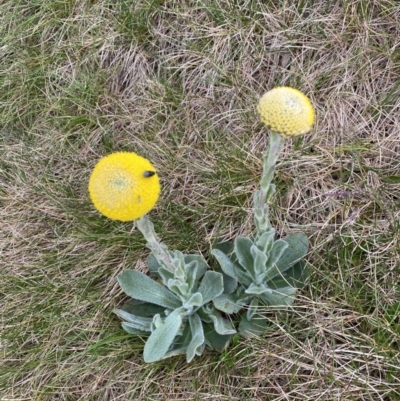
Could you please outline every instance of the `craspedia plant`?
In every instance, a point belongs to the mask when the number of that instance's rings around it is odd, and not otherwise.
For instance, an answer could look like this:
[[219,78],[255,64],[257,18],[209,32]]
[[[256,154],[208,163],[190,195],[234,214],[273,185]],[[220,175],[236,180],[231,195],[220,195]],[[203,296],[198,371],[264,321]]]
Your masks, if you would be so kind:
[[257,109],[262,122],[272,131],[277,133],[286,138],[294,136],[302,135],[309,132],[314,122],[315,116],[314,109],[309,99],[303,93],[296,89],[288,87],[276,87],[263,95],[260,100]]
[[89,192],[91,200],[98,211],[110,219],[122,221],[130,221],[138,219],[148,213],[155,205],[158,199],[160,191],[159,179],[155,169],[149,160],[133,152],[117,152],[104,157],[98,161],[89,179]]

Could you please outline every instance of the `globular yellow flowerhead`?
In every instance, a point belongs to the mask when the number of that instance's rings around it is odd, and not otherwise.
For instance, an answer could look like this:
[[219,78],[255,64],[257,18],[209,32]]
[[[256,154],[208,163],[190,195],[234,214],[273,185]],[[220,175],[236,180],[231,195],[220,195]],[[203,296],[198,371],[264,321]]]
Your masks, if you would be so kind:
[[117,152],[104,157],[98,161],[89,179],[89,192],[91,200],[98,211],[107,217],[114,220],[127,221],[136,220],[149,212],[155,205],[158,199],[160,191],[159,179],[155,169],[151,163],[146,159],[133,152]]
[[257,109],[262,121],[268,128],[286,138],[293,136],[302,135],[309,132],[314,122],[315,116],[314,109],[309,99],[301,92],[295,89],[288,87],[277,87],[264,94],[260,100]]

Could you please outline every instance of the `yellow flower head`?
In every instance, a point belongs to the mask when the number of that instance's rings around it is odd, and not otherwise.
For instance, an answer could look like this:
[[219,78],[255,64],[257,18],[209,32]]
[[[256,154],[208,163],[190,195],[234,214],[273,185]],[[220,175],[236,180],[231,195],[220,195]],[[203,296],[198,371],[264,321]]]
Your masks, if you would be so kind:
[[107,217],[114,220],[127,221],[135,220],[141,217],[150,211],[155,205],[158,199],[160,191],[159,179],[155,169],[149,161],[133,152],[117,152],[104,157],[98,161],[91,175],[89,182],[89,192],[91,200],[98,211]]
[[286,138],[301,135],[307,133],[311,128],[314,122],[315,115],[313,107],[309,99],[301,92],[295,89],[288,87],[277,87],[264,94],[260,100],[257,109],[260,115],[262,121],[268,128]]

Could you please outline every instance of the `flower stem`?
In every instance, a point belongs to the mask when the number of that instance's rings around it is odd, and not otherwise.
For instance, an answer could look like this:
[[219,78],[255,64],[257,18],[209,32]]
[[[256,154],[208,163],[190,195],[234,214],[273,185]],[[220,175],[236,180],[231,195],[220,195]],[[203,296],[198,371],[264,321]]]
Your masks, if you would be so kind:
[[268,202],[275,191],[275,186],[272,182],[275,171],[276,163],[284,144],[284,138],[275,132],[271,132],[270,143],[266,153],[263,155],[263,171],[260,184],[260,190],[256,191],[254,198],[255,224],[256,224],[258,235],[262,235],[262,233],[270,230],[271,226],[268,215]]
[[140,230],[147,242],[146,246],[150,249],[159,263],[160,264],[165,266],[169,270],[173,272],[174,268],[168,249],[165,245],[159,242],[157,238],[154,230],[154,226],[147,215],[145,215],[135,222],[137,227]]

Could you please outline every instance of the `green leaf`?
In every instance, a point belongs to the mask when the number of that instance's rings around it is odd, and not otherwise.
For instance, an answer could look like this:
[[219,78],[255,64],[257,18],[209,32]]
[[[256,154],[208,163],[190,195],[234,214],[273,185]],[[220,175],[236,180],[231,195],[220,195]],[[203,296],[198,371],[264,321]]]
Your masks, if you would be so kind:
[[183,305],[186,310],[191,312],[192,310],[197,308],[203,305],[204,303],[202,295],[200,292],[197,292],[193,294],[192,295]]
[[261,250],[256,247],[255,245],[251,247],[251,252],[253,257],[254,263],[254,283],[259,284],[261,284],[266,270],[268,260],[268,256]]
[[213,326],[206,323],[203,323],[204,333],[205,337],[205,341],[208,347],[219,352],[221,352],[225,349],[226,349],[232,337],[232,334],[228,335],[224,335],[218,334],[215,330]]
[[152,275],[158,276],[158,271],[159,267],[161,267],[153,253],[151,252],[148,257],[147,260],[147,265],[149,270]]
[[239,333],[246,338],[250,338],[255,337],[262,335],[264,331],[267,326],[267,322],[265,318],[261,315],[257,314],[253,316],[251,320],[247,320],[246,314],[244,314],[240,322],[239,327]]
[[190,254],[188,255],[184,255],[184,258],[185,264],[189,264],[193,261],[196,261],[198,264],[198,266],[196,274],[196,279],[197,281],[204,275],[208,268],[208,265],[204,258],[200,255],[194,254]]
[[272,229],[264,233],[259,237],[255,240],[258,249],[260,249],[264,254],[268,255],[272,248],[274,243],[275,233],[275,231],[276,230]]
[[135,325],[132,324],[127,322],[123,322],[121,326],[122,326],[123,330],[125,330],[127,333],[137,335],[149,335],[149,332],[137,329]]
[[237,302],[237,300],[234,294],[225,294],[225,293],[213,299],[213,303],[216,309],[228,314],[238,313],[245,303],[242,304]]
[[267,287],[263,284],[258,285],[254,283],[251,283],[245,291],[246,294],[259,295],[269,291],[269,288]]
[[299,261],[283,273],[274,277],[274,278],[267,283],[270,288],[274,289],[278,289],[282,287],[291,286],[291,287],[300,288],[304,287],[306,281],[309,276],[309,270],[305,261]]
[[119,283],[124,292],[132,298],[162,306],[171,309],[179,308],[182,304],[178,297],[164,287],[158,284],[150,278],[143,274],[134,270],[126,270],[117,277]]
[[225,254],[221,251],[217,249],[213,249],[212,252],[213,255],[217,260],[219,264],[225,274],[236,279],[241,283],[245,285],[249,285],[252,281],[250,276],[242,270],[240,266],[232,262],[232,260]]
[[220,313],[216,310],[209,310],[208,316],[209,314],[209,316],[212,320],[214,324],[214,327],[217,333],[223,335],[235,334],[236,330],[233,328],[231,323],[227,320],[222,317]]
[[163,314],[165,311],[165,307],[164,307],[146,302],[133,299],[130,299],[126,302],[125,302],[121,308],[122,310],[137,316],[144,317],[152,317],[157,314]]
[[276,290],[272,290],[272,291],[261,294],[260,297],[270,305],[273,306],[289,306],[294,302],[294,298],[296,293],[296,288],[290,287],[284,287]]
[[252,320],[255,315],[256,315],[258,310],[259,302],[257,297],[253,298],[248,308],[246,315],[247,320],[250,321]]
[[168,351],[176,336],[181,328],[182,322],[181,309],[176,309],[167,316],[162,324],[153,331],[147,341],[144,348],[144,362],[154,362],[160,360]]
[[114,309],[113,312],[118,316],[127,322],[130,323],[130,327],[146,332],[150,332],[151,330],[151,324],[153,319],[151,318],[146,317],[136,316],[130,313],[120,309]]
[[210,302],[214,298],[218,296],[223,293],[224,289],[223,281],[223,277],[221,273],[216,272],[212,271],[207,271],[204,276],[199,287],[198,291],[202,294],[203,298],[203,304]]
[[263,277],[265,281],[269,281],[273,276],[270,275],[277,269],[273,269],[283,254],[288,247],[290,245],[283,240],[278,240],[276,241],[275,241],[268,257],[268,261],[266,267],[266,272]]
[[[275,242],[274,247],[278,242],[282,243],[277,249],[273,259],[271,259],[271,264],[269,260],[267,265],[271,266],[267,271],[263,278],[265,282],[268,282],[277,276],[282,276],[282,274],[297,262],[304,257],[308,250],[308,240],[306,236],[302,233],[298,233],[287,237],[283,240],[279,240]],[[282,244],[286,243],[287,246]]]
[[205,340],[203,328],[202,323],[200,317],[196,314],[189,316],[189,322],[192,334],[192,338],[188,346],[186,356],[187,354],[187,363],[191,362],[195,355],[201,355],[204,349],[205,344]]
[[308,250],[308,246],[309,242],[307,237],[302,233],[295,233],[282,239],[288,244],[288,246],[285,251],[277,262],[278,271],[283,272],[300,260],[307,254]]
[[222,272],[223,277],[224,293],[228,294],[232,293],[236,290],[238,283],[237,279],[227,275],[225,272]]
[[254,268],[254,262],[253,257],[251,253],[251,248],[254,244],[249,238],[243,237],[236,237],[234,245],[235,253],[241,266],[246,270],[253,276]]

